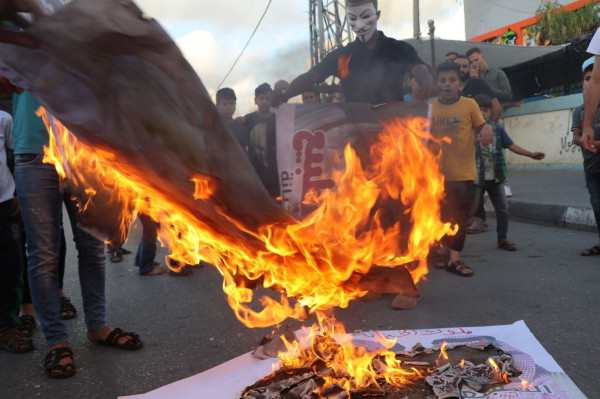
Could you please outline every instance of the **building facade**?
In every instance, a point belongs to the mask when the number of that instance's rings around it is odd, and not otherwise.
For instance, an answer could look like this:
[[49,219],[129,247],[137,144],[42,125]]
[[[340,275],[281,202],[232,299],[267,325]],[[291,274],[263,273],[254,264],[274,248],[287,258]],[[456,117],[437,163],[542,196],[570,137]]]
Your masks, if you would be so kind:
[[[474,41],[522,45],[537,45],[537,39],[531,31],[531,27],[536,23],[536,12],[542,4],[542,0],[464,0],[465,24],[465,31],[467,40]],[[566,10],[572,11],[594,0],[557,0]]]

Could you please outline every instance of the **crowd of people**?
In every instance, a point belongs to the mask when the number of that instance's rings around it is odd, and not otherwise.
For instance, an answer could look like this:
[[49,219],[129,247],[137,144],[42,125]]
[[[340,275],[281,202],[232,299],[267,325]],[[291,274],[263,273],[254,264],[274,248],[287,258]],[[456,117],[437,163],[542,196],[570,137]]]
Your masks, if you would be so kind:
[[[347,18],[358,39],[327,54],[321,63],[291,81],[280,80],[272,86],[264,82],[255,89],[254,97],[257,111],[235,118],[237,95],[231,88],[221,88],[216,95],[216,107],[232,135],[247,152],[249,159],[269,194],[276,199],[280,194],[276,154],[275,116],[278,106],[299,95],[304,103],[320,103],[322,95],[316,87],[330,76],[338,76],[345,101],[378,104],[399,101],[429,102],[432,112],[431,132],[435,138],[450,137],[452,142],[431,143],[431,150],[440,154],[440,169],[445,179],[442,219],[459,226],[457,234],[445,237],[429,257],[432,265],[463,277],[473,276],[473,270],[460,258],[468,234],[487,230],[483,198],[488,195],[496,214],[496,240],[500,250],[515,251],[516,244],[508,240],[507,173],[504,149],[541,161],[545,153],[529,151],[515,144],[502,125],[502,104],[512,98],[510,84],[503,71],[489,66],[482,51],[475,47],[463,54],[447,53],[445,61],[433,69],[421,60],[412,46],[384,35],[377,27],[380,11],[376,0],[347,0]],[[63,207],[67,210],[78,255],[79,278],[88,340],[127,350],[138,349],[144,345],[138,334],[110,327],[106,320],[105,275],[105,244],[77,227],[80,216],[74,199],[59,189],[59,178],[53,166],[43,163],[43,147],[48,144],[48,131],[34,112],[38,105],[33,96],[0,79],[0,91],[15,92],[13,115],[0,112],[0,255],[2,259],[0,301],[0,348],[12,352],[27,352],[34,349],[31,336],[39,321],[45,336],[48,349],[44,367],[49,378],[70,377],[76,370],[64,320],[77,316],[77,311],[63,291],[65,241],[62,220]],[[597,125],[598,113],[584,113],[583,106],[574,113],[573,131],[575,143],[583,146],[586,178],[597,222],[600,222],[600,164],[597,152],[600,141],[600,129]],[[167,272],[155,260],[158,223],[144,215],[138,215],[143,227],[143,236],[135,256],[140,275],[159,275]],[[595,110],[600,99],[600,68],[593,70],[594,58],[583,65],[586,104]],[[0,0],[0,17],[11,20],[16,11],[32,12],[37,18],[47,13],[36,1]],[[37,45],[20,32],[1,30],[0,40],[28,46]],[[400,294],[393,299],[392,308],[407,309],[417,305],[419,298],[409,298]],[[111,261],[119,262],[128,251],[121,247],[108,247]],[[348,60],[348,74],[339,76],[338,61],[343,57]],[[589,50],[600,55],[600,40],[595,37]],[[584,251],[583,255],[600,255],[600,244]]]

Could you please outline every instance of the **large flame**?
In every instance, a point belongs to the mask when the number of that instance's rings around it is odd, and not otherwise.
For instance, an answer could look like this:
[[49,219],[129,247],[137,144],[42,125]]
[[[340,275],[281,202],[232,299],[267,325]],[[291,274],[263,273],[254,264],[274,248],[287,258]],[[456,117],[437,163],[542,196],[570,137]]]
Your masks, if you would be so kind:
[[[332,372],[327,375],[320,375],[325,382],[319,389],[319,394],[330,386],[335,384],[345,390],[349,396],[352,390],[369,387],[374,388],[380,388],[383,381],[392,386],[400,386],[413,382],[416,377],[423,377],[417,370],[409,371],[401,367],[401,361],[397,360],[395,353],[385,349],[369,352],[363,347],[356,348],[347,336],[344,326],[318,312],[320,328],[313,326],[305,338],[292,342],[284,341],[288,352],[278,354],[280,358],[279,366],[286,368],[310,368],[316,359],[323,361]],[[382,344],[390,349],[395,343],[381,337]]]
[[[128,169],[126,163],[119,161],[119,154],[92,148],[80,142],[63,126],[40,109],[39,114],[43,117],[50,132],[51,141],[43,160],[54,164],[59,174],[86,194],[82,200],[83,209],[93,203],[95,195],[101,191],[109,191],[108,200],[122,211],[122,235],[127,235],[128,222],[140,211],[161,223],[160,241],[170,249],[172,258],[186,264],[196,264],[203,260],[216,266],[224,278],[223,287],[229,303],[239,320],[249,327],[263,327],[275,325],[289,317],[304,318],[306,306],[311,311],[336,307],[346,307],[350,301],[367,293],[348,283],[352,276],[367,274],[372,265],[394,266],[413,262],[410,272],[415,283],[427,274],[426,258],[430,247],[446,234],[454,231],[450,225],[441,222],[439,205],[443,192],[443,178],[439,173],[437,160],[424,143],[432,139],[426,129],[428,121],[422,118],[392,120],[384,123],[384,129],[370,149],[368,170],[364,171],[360,160],[349,145],[344,151],[346,170],[336,178],[336,190],[325,191],[315,198],[320,207],[305,220],[289,225],[263,225],[258,232],[248,232],[264,243],[264,251],[250,251],[221,235],[204,224],[185,209],[175,206],[169,202],[168,189],[156,190],[147,180],[147,176]],[[379,200],[394,199],[402,202],[410,226],[402,226],[399,222],[383,228],[380,210],[372,211]],[[260,299],[262,310],[256,311],[247,306],[253,299],[253,291],[247,284],[248,280],[261,282],[263,286],[278,289],[282,294],[279,301],[266,297]],[[205,176],[192,176],[196,186],[195,199],[201,201],[213,195],[215,183]],[[408,238],[407,245],[399,246],[401,234]]]

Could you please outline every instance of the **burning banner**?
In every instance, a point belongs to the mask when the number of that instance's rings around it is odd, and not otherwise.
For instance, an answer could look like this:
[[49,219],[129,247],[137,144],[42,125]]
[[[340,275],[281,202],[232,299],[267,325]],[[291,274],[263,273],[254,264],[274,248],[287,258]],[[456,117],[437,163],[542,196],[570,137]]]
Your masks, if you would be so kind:
[[[437,162],[423,143],[428,137],[425,118],[416,118],[410,124],[379,111],[380,120],[387,120],[382,134],[365,134],[354,140],[354,148],[345,145],[343,137],[337,137],[335,189],[311,192],[311,201],[318,205],[309,218],[297,221],[266,194],[244,153],[222,123],[201,82],[166,33],[131,2],[111,0],[99,2],[79,0],[33,25],[27,32],[42,44],[37,51],[3,44],[0,53],[5,73],[12,82],[30,91],[60,123],[47,122],[57,139],[45,156],[63,172],[65,188],[82,201],[82,226],[100,237],[117,244],[126,239],[129,223],[137,211],[142,211],[162,223],[161,241],[170,247],[173,258],[191,265],[203,260],[216,266],[224,277],[224,290],[239,320],[251,327],[274,325],[289,317],[304,318],[305,311],[343,306],[371,290],[403,294],[402,277],[386,276],[387,286],[379,286],[381,271],[372,265],[393,266],[414,261],[422,266],[410,271],[415,282],[426,273],[425,260],[430,246],[452,228],[439,221],[439,203],[442,193],[442,179],[437,170]],[[282,291],[280,301],[263,298],[260,312],[246,306],[253,300],[253,288],[259,284]],[[389,210],[388,203],[403,203],[400,216]],[[410,219],[411,231],[406,232],[397,220]]]
[[[216,266],[223,276],[223,288],[238,319],[248,327],[273,326],[290,317],[301,319],[311,312],[345,306],[368,291],[415,295],[413,283],[424,277],[429,248],[444,235],[454,231],[451,225],[440,222],[439,204],[443,194],[443,181],[436,157],[427,149],[428,123],[421,110],[390,105],[375,109],[362,105],[324,106],[320,108],[282,107],[279,154],[283,207],[269,197],[242,149],[223,124],[202,83],[167,34],[131,2],[124,0],[77,0],[27,30],[41,45],[35,50],[0,44],[0,59],[5,77],[34,94],[47,111],[39,109],[52,135],[44,160],[53,163],[62,177],[64,189],[79,198],[83,214],[82,227],[117,245],[125,240],[131,220],[140,210],[162,224],[161,241],[171,249],[171,258],[191,265],[203,260]],[[342,366],[341,374],[352,376],[341,384],[345,392],[374,379],[364,376],[364,368],[348,369]],[[253,289],[259,284],[282,292],[279,301],[266,297],[260,299],[260,309],[251,308]],[[373,357],[365,351],[348,348],[349,356],[339,364],[371,363]],[[391,368],[396,362],[391,358],[384,368]]]

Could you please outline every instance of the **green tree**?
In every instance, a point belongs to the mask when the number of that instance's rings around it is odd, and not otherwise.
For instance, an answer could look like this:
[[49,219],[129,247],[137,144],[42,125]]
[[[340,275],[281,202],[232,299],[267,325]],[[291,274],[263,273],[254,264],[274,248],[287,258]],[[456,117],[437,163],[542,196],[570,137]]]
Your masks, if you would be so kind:
[[547,0],[543,0],[536,12],[536,24],[533,30],[538,36],[538,43],[546,45],[551,44],[559,44],[563,43],[568,39],[594,30],[597,25],[598,15],[600,9],[598,5],[598,0],[590,0],[583,6],[573,11],[567,11],[557,1]]

